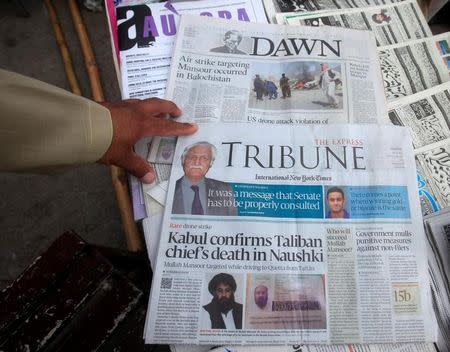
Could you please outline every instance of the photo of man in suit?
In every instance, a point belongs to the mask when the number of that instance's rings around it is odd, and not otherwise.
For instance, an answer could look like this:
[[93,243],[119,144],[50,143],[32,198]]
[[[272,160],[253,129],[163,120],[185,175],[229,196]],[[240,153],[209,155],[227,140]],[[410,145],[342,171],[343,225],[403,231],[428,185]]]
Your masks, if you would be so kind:
[[242,35],[239,31],[235,30],[230,30],[225,33],[223,40],[224,44],[225,45],[211,49],[210,52],[228,53],[235,54],[245,55],[248,54],[242,51],[237,48],[240,43],[242,40]]
[[229,205],[234,203],[234,196],[232,188],[228,183],[205,177],[213,163],[217,152],[215,146],[207,142],[198,142],[185,148],[181,157],[181,161],[183,168],[184,176],[177,180],[175,187],[172,209],[172,214],[212,215],[226,215],[230,216],[237,215],[237,210],[235,206]]
[[[210,303],[203,306],[203,309],[209,314],[208,328],[215,329],[230,329],[228,330],[242,329],[242,319],[243,305],[239,303],[235,302],[234,294],[237,287],[235,279],[232,275],[225,273],[221,273],[214,276],[210,281],[207,288],[213,297]],[[204,320],[208,320],[206,317]]]

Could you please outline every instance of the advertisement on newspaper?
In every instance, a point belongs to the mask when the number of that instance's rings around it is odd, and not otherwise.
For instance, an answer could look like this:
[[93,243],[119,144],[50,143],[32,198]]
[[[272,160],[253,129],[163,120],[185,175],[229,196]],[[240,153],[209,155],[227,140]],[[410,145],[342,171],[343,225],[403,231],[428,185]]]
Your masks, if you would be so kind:
[[229,344],[366,343],[430,342],[435,340],[435,323],[432,313],[423,227],[421,221],[411,137],[405,127],[344,125],[324,126],[272,126],[216,123],[203,124],[196,135],[179,138],[174,156],[153,282],[145,335],[147,343],[204,344]]
[[166,97],[175,101],[184,112],[183,118],[190,118],[197,122],[249,122],[254,124],[283,125],[300,125],[342,123],[387,123],[384,93],[374,38],[370,32],[327,27],[319,28],[248,23],[208,18],[199,23],[196,17],[182,14],[175,48]]
[[189,1],[177,3],[168,2],[158,3],[137,4],[117,7],[116,11],[118,40],[119,45],[121,69],[122,93],[122,98],[133,98],[164,97],[170,65],[172,51],[180,14],[187,13],[208,17],[267,23],[263,6],[260,1],[248,0],[239,0],[235,2],[211,0],[203,0],[201,1]]

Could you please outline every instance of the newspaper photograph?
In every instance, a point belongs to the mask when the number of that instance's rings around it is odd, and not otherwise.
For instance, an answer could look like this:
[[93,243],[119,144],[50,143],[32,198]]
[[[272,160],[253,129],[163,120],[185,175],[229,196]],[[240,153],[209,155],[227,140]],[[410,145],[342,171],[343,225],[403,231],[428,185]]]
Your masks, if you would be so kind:
[[235,124],[202,124],[197,135],[178,138],[169,185],[147,319],[146,338],[147,343],[198,344],[237,344],[258,345],[312,343],[373,343],[434,342],[435,328],[424,248],[425,238],[421,221],[411,137],[407,128],[395,126],[359,126],[355,125],[313,126],[274,126]]
[[303,14],[276,14],[277,23],[293,25],[325,26],[341,27],[364,30],[370,30],[374,33],[377,45],[380,46],[390,45],[410,40],[421,39],[432,35],[431,31],[416,1],[414,0],[405,0],[401,2],[359,9],[347,9],[336,11],[322,15],[315,13],[307,15]]
[[[276,23],[276,14],[281,13],[322,11],[331,10],[336,10],[348,8],[360,8],[379,5],[380,1],[378,0],[360,0],[344,1],[322,0],[263,0],[265,10],[267,15],[271,22]],[[396,3],[404,0],[386,0],[382,3]]]
[[190,1],[175,3],[170,2],[137,4],[117,7],[116,9],[118,40],[120,55],[120,63],[123,98],[133,98],[164,97],[170,65],[174,39],[176,35],[180,14],[187,13],[203,16],[209,16],[227,19],[267,23],[267,19],[261,2],[253,0],[238,0],[231,3],[227,1],[203,0],[199,1]]
[[439,43],[444,43],[444,40],[439,40],[434,37],[388,46],[379,47],[378,51],[385,90],[385,94],[388,101],[390,101],[417,93],[449,81],[450,79],[449,69],[442,59],[441,52],[443,45],[439,47]]
[[[326,27],[322,28],[268,25],[207,18],[200,25],[194,16],[182,15],[173,58],[177,64],[172,66],[166,97],[174,101],[184,112],[182,119],[191,119],[195,122],[245,122],[274,125],[297,125],[343,123],[387,123],[384,93],[374,39],[370,32]],[[221,43],[225,37],[229,37],[231,50]]]

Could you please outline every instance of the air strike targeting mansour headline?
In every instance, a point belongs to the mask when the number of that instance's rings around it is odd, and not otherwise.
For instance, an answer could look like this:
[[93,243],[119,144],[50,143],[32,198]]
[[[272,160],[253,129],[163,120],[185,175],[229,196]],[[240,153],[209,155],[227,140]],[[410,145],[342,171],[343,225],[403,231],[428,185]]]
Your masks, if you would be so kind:
[[[206,232],[199,234],[193,234],[188,231],[185,233],[170,231],[168,241],[172,246],[165,251],[166,258],[201,259],[251,261],[303,262],[323,262],[323,246],[322,239],[305,237],[298,235],[285,235],[246,236],[242,233],[227,236],[211,235]],[[269,247],[273,247],[266,250],[261,250],[261,247]],[[207,248],[208,244],[217,246],[213,248]]]

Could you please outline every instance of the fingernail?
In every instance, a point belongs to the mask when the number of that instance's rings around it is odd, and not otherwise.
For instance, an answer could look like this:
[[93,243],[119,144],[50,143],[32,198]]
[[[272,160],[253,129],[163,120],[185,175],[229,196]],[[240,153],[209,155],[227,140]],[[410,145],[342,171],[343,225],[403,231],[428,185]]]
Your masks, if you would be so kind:
[[148,173],[144,175],[144,176],[140,178],[141,182],[148,184],[153,183],[155,180],[155,176],[153,172],[148,172]]

